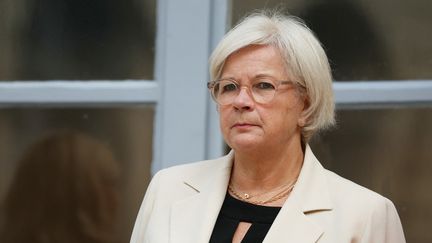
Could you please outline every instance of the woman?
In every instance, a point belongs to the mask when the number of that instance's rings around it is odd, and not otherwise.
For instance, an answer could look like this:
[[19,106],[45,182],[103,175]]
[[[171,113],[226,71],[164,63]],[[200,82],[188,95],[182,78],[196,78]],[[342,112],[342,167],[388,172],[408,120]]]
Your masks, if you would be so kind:
[[232,150],[227,156],[217,159],[174,167],[158,172],[150,184],[137,218],[131,242],[297,242],[386,242],[397,243],[405,241],[400,221],[395,208],[389,200],[367,189],[357,185],[323,168],[313,154],[307,142],[315,132],[330,126],[334,123],[334,108],[330,70],[327,58],[318,41],[307,27],[297,19],[276,14],[253,14],[245,19],[226,35],[213,52],[210,64],[211,81],[208,86],[219,112],[221,130],[225,140]]

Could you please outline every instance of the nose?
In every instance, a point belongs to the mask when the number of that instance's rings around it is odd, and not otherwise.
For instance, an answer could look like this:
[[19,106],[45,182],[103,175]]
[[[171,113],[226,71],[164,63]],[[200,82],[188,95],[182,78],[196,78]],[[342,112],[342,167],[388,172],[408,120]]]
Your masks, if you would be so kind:
[[234,108],[238,110],[251,110],[254,108],[255,104],[255,103],[252,96],[246,87],[242,87],[239,92],[239,93],[235,98],[232,104],[233,104]]

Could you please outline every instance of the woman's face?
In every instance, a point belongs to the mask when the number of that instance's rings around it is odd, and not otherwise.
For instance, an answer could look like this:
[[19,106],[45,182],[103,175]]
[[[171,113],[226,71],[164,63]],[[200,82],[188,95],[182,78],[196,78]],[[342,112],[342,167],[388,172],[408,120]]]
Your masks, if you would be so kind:
[[256,103],[250,93],[250,89],[245,87],[249,87],[251,80],[260,76],[270,76],[278,80],[290,80],[283,61],[279,52],[276,48],[266,45],[252,45],[239,50],[228,57],[223,68],[221,78],[231,78],[236,80],[242,87],[240,93],[231,104],[219,106],[220,120],[221,129],[226,142],[232,148],[237,151],[244,151],[257,149],[285,148],[292,145],[299,145],[301,138],[301,130],[299,124],[305,121],[301,114],[304,108],[304,101],[293,85],[289,84],[280,86],[272,100],[268,103],[264,104]]

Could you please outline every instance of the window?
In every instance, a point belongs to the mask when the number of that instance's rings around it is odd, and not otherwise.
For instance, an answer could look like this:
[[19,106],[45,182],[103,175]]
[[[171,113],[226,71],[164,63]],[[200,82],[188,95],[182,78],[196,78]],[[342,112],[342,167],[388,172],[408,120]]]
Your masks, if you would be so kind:
[[[114,168],[113,163],[119,164],[118,175],[109,169],[104,173],[87,174],[84,178],[103,177],[107,179],[85,184],[82,179],[73,181],[88,189],[101,186],[105,189],[99,198],[110,198],[106,204],[100,205],[101,211],[92,212],[85,217],[102,216],[110,223],[115,216],[115,224],[97,224],[84,226],[110,234],[100,234],[122,242],[127,242],[151,173],[162,168],[185,162],[200,160],[221,155],[223,146],[217,127],[216,120],[208,118],[216,113],[207,94],[206,83],[208,78],[207,61],[212,46],[225,31],[227,2],[221,1],[173,1],[161,0],[115,1],[50,1],[46,0],[30,1],[0,1],[0,8],[5,14],[1,16],[0,65],[0,142],[2,154],[0,158],[0,233],[9,230],[6,226],[12,224],[4,212],[8,195],[15,182],[25,154],[34,150],[41,151],[40,146],[47,144],[51,147],[58,144],[59,139],[66,142],[70,158],[80,161],[93,150],[111,162],[105,165],[99,163],[85,163],[97,168]],[[49,167],[26,170],[32,176],[61,169],[63,159]],[[51,179],[53,190],[46,195],[54,196],[62,187],[63,183],[53,183],[60,180]],[[99,202],[97,197],[81,198],[76,202]],[[69,238],[78,237],[75,241],[83,241],[78,232],[72,232]],[[12,193],[25,196],[33,190],[27,185],[23,194]],[[191,87],[186,95],[181,94],[184,87]],[[60,179],[64,173],[50,173]],[[79,141],[87,146],[78,146],[73,141]],[[85,165],[80,171],[101,171],[87,169]],[[43,152],[54,158],[57,153]],[[18,241],[10,235],[12,243]],[[41,202],[40,207],[49,205]]]
[[246,5],[244,1],[233,0],[232,5],[232,23],[236,23],[245,13],[264,8],[280,8],[294,15],[301,17],[316,34],[322,42],[330,60],[335,81],[365,81],[388,80],[428,80],[432,79],[431,65],[432,47],[429,40],[432,36],[432,31],[429,27],[432,17],[429,13],[432,8],[432,2],[419,0],[407,2],[402,0],[393,1],[383,0],[378,1],[366,0],[351,1],[337,0],[325,1],[321,0],[303,1],[292,0],[288,1],[271,0],[267,1],[248,1]]
[[[103,236],[124,241],[128,239],[138,207],[150,176],[150,164],[152,153],[152,139],[154,110],[153,106],[115,107],[106,108],[102,107],[33,107],[0,108],[1,153],[0,158],[0,197],[4,211],[1,215],[4,219],[2,242],[19,242],[29,240],[36,241],[33,234],[55,234],[55,226],[66,228],[68,221],[72,221],[71,230],[55,240],[83,240],[78,231],[72,227],[87,224],[76,214],[66,213],[81,211],[81,217],[87,217],[92,227],[88,225],[86,230],[98,230]],[[92,202],[86,201],[87,196]],[[38,224],[33,226],[34,220]]]
[[108,239],[121,242],[128,241],[138,209],[151,174],[150,169],[153,156],[153,142],[155,111],[159,96],[159,87],[155,79],[156,1],[98,1],[68,0],[56,1],[42,0],[32,1],[23,0],[19,1],[1,1],[0,49],[2,54],[0,58],[0,147],[2,152],[0,156],[0,242],[38,242],[41,234],[50,241],[102,242]]
[[153,79],[155,40],[155,1],[83,1],[61,0],[63,1],[41,0],[34,1],[23,0],[19,1],[2,1],[2,23],[8,23],[0,28],[0,48],[2,55],[0,59],[0,80],[94,80]]

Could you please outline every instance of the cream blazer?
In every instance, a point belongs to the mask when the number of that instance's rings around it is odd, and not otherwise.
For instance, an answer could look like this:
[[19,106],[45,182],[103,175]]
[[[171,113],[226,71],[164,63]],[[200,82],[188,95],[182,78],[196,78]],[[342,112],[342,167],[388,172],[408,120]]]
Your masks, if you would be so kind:
[[[280,242],[297,243],[401,243],[405,242],[402,226],[396,210],[392,202],[384,197],[341,177],[330,171],[324,169],[307,145],[303,165],[296,185],[280,211],[264,240],[265,243],[276,243]],[[154,176],[148,188],[136,220],[130,243],[203,243],[208,242],[226,194],[233,160],[233,151],[226,156],[218,159],[177,166],[162,170]]]

